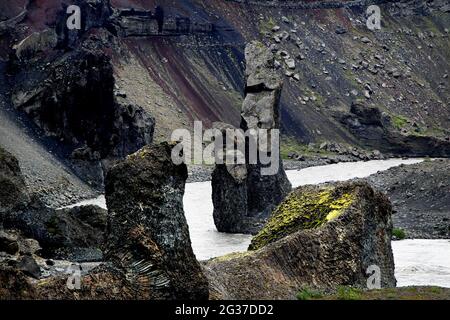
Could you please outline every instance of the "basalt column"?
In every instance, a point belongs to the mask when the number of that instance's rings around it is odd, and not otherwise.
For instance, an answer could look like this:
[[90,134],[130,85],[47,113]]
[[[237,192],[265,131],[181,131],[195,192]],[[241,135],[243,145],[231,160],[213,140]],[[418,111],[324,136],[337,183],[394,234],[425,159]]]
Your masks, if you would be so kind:
[[[242,106],[241,119],[241,128],[245,131],[252,129],[256,131],[261,130],[267,130],[269,134],[268,140],[266,148],[259,146],[262,151],[267,151],[269,156],[273,156],[270,138],[270,133],[274,130],[280,130],[280,98],[283,85],[283,82],[279,74],[275,70],[273,53],[259,42],[253,42],[246,46],[245,54],[247,63],[246,72],[247,81],[246,86],[246,96]],[[258,163],[255,165],[249,164],[247,167],[248,176],[247,181],[248,213],[252,216],[261,216],[261,218],[267,218],[272,210],[280,203],[291,190],[291,185],[283,168],[279,150],[279,140],[276,146],[278,155],[276,160],[279,164],[274,174],[262,174],[262,169],[268,165],[263,165],[258,153]]]
[[[271,136],[280,128],[280,97],[283,85],[281,78],[275,69],[273,53],[261,43],[255,41],[248,44],[245,50],[245,55],[247,63],[246,72],[246,96],[242,106],[241,119],[241,128],[244,132],[267,133],[266,147],[261,142],[261,135],[258,134],[258,149],[272,160],[270,164],[264,165],[259,152],[256,153],[256,163],[250,163],[250,143],[246,143],[246,165],[235,166],[225,165],[217,165],[213,173],[212,179],[214,212],[214,218],[217,229],[221,232],[246,233],[257,233],[271,212],[285,197],[292,189],[284,171],[279,153],[279,146],[278,142],[272,146]],[[228,196],[236,193],[235,188],[239,189],[239,196]],[[270,173],[269,167],[274,167],[274,172]],[[222,135],[227,134],[222,129]]]

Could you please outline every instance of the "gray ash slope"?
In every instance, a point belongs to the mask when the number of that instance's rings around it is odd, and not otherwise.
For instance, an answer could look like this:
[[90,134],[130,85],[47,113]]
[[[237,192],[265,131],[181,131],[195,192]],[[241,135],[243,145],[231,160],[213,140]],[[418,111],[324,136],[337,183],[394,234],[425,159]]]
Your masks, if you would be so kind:
[[437,239],[441,238],[450,239],[450,160],[446,159],[437,159],[432,161],[425,161],[421,163],[412,165],[402,165],[373,175],[366,179],[371,185],[387,194],[391,201],[394,209],[393,220],[395,227],[404,230],[407,238],[432,239]]

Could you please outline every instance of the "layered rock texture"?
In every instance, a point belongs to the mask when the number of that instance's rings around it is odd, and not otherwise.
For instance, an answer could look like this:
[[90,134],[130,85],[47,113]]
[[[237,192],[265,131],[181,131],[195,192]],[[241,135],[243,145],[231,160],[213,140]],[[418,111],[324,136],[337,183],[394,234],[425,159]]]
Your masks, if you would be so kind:
[[[14,81],[19,84],[12,95],[12,102],[17,109],[25,111],[42,130],[49,136],[53,136],[74,146],[76,150],[74,157],[92,161],[103,159],[109,157],[121,158],[136,151],[152,141],[154,125],[154,120],[138,106],[117,101],[114,94],[114,83],[113,70],[110,58],[97,49],[98,44],[93,41],[86,41],[83,48],[64,55],[56,60],[51,68],[46,68],[43,73],[35,71],[42,66],[32,66],[19,73]],[[80,149],[87,150],[84,154]]]
[[[256,41],[247,45],[245,52],[247,64],[246,71],[247,84],[246,89],[247,94],[242,106],[241,121],[241,129],[248,133],[251,129],[256,135],[246,136],[245,159],[245,164],[217,164],[212,176],[214,218],[217,229],[222,232],[247,233],[257,232],[274,207],[280,203],[291,189],[291,186],[284,171],[279,153],[279,140],[272,139],[275,130],[280,130],[280,111],[279,100],[283,84],[282,80],[275,69],[273,53],[261,43]],[[225,141],[229,127],[218,124],[216,128],[220,129]],[[261,161],[261,153],[272,160],[268,164]],[[264,174],[264,170],[274,165],[274,172]],[[258,134],[262,131],[268,136],[266,141]],[[252,152],[251,147],[256,142],[249,139],[257,140],[258,145]],[[250,160],[253,152],[258,153],[254,155],[254,163]]]
[[[168,299],[198,300],[207,299],[209,295],[208,283],[192,250],[187,223],[184,215],[182,202],[187,171],[186,165],[175,166],[171,160],[172,145],[164,144],[147,146],[111,168],[106,179],[106,196],[108,207],[108,217],[105,248],[105,262],[90,270],[78,274],[78,278],[79,288],[70,288],[67,275],[56,274],[49,278],[31,282],[30,275],[39,279],[41,267],[35,261],[33,256],[22,258],[14,233],[0,233],[0,250],[7,254],[5,258],[0,257],[0,298],[5,299]],[[104,219],[95,218],[92,214],[86,214],[86,208],[72,209],[72,216],[100,229],[104,226]]]
[[106,177],[106,193],[107,205],[109,210],[108,239],[106,258],[127,273],[129,279],[142,287],[143,292],[146,287],[153,298],[178,299],[204,299],[208,298],[207,282],[193,253],[190,240],[188,227],[183,209],[183,199],[185,182],[187,178],[187,169],[185,165],[173,165],[171,158],[171,145],[164,143],[162,144],[144,148],[111,169]]
[[253,239],[248,252],[234,254],[209,260],[203,265],[210,284],[211,298],[220,299],[293,299],[301,287],[314,287],[326,290],[342,285],[348,285],[366,288],[368,276],[366,273],[369,267],[375,265],[381,269],[381,287],[395,287],[394,264],[391,246],[392,224],[391,214],[392,210],[389,200],[382,194],[373,190],[367,183],[341,183],[330,185],[301,187],[293,191],[274,212],[265,227]]

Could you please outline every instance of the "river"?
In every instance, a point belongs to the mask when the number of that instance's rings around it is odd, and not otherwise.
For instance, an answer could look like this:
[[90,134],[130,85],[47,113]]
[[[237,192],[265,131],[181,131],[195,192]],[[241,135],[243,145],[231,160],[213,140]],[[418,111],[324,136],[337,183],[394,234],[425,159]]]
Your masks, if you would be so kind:
[[[190,231],[193,250],[199,260],[204,260],[233,252],[246,251],[251,239],[249,235],[218,233],[215,227],[212,215],[213,207],[211,196],[211,183],[207,182],[187,183],[184,199],[184,208]],[[421,240],[413,240],[393,241],[393,249],[396,268],[396,277],[398,281],[398,286],[421,285],[433,285],[445,287],[450,287],[450,240]],[[391,159],[387,160],[377,160],[365,162],[341,163],[308,168],[300,170],[287,170],[287,175],[293,186],[297,187],[301,185],[315,184],[333,181],[344,181],[356,178],[363,178],[381,171],[403,164],[413,164],[423,161],[420,159]],[[106,209],[105,198],[102,196],[98,198],[81,202],[76,205],[96,204]]]

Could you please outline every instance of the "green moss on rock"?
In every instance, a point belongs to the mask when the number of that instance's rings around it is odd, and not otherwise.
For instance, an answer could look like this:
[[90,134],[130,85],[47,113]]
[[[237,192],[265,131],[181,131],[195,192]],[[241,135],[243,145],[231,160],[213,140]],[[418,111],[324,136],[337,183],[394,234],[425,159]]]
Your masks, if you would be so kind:
[[290,234],[299,230],[311,229],[319,227],[327,222],[337,218],[354,202],[354,195],[351,193],[346,193],[338,192],[336,189],[324,187],[320,189],[312,189],[306,190],[303,188],[295,190],[278,206],[265,226],[252,240],[248,250],[257,250]]
[[236,252],[232,253],[222,256],[217,257],[212,259],[209,260],[211,261],[220,262],[229,261],[235,259],[244,258],[242,257],[248,256],[252,253],[246,252]]

